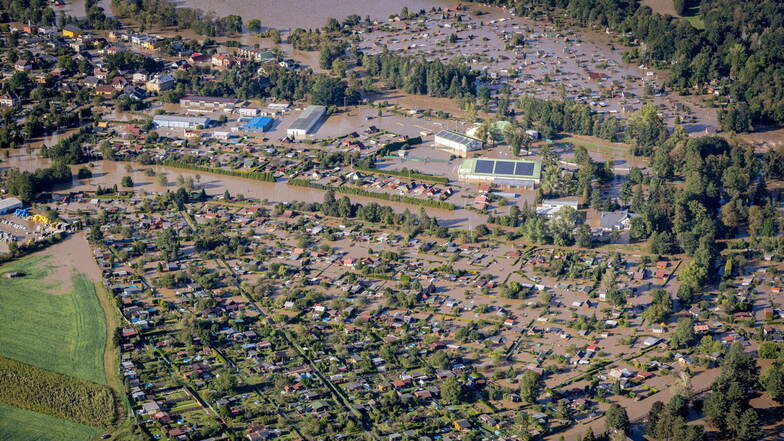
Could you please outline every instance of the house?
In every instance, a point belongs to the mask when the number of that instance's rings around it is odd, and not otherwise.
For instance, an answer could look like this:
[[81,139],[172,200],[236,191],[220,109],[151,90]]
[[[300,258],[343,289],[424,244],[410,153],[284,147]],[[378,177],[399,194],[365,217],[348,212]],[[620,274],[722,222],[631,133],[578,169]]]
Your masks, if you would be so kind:
[[153,78],[145,83],[145,89],[150,92],[154,92],[159,93],[174,88],[176,81],[170,74],[163,74],[161,75],[157,75]]
[[14,65],[14,69],[18,72],[27,72],[31,71],[33,67],[31,62],[27,60],[21,60],[21,59],[16,61]]
[[21,103],[21,102],[17,95],[12,92],[5,92],[0,98],[0,107],[13,107]]
[[114,89],[118,90],[122,90],[128,85],[128,81],[125,77],[119,76],[117,76],[112,79],[111,84]]
[[101,96],[111,96],[114,94],[115,90],[111,85],[99,85],[95,87],[95,94]]
[[604,211],[600,212],[600,227],[602,230],[607,232],[614,231],[626,230],[630,228],[630,223],[632,218],[638,216],[638,215],[630,213],[626,210],[620,210],[618,211]]
[[556,215],[561,208],[566,207],[570,207],[576,210],[579,209],[579,201],[575,199],[544,199],[536,208],[536,214],[541,216],[552,217]]
[[138,71],[132,74],[132,81],[135,83],[146,83],[150,78],[149,73],[143,70],[142,71]]
[[469,421],[465,419],[460,419],[462,420],[457,420],[453,422],[453,426],[455,430],[462,431],[466,431],[470,430],[472,426],[471,425]]
[[69,25],[64,26],[62,30],[62,34],[64,37],[71,38],[75,38],[81,35],[82,35],[83,31],[77,26],[72,24],[67,24]]

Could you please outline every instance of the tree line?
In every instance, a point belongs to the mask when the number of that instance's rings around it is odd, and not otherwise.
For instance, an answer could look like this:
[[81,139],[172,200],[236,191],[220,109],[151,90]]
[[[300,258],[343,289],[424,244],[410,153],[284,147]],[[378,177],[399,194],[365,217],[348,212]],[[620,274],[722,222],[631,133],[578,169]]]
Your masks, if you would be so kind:
[[390,87],[403,90],[407,93],[437,97],[457,98],[476,95],[476,80],[478,73],[470,69],[467,65],[459,63],[445,64],[437,60],[429,61],[421,58],[396,55],[387,51],[376,55],[363,55],[362,64],[371,76],[385,80]]
[[10,194],[17,195],[21,201],[28,203],[34,201],[37,195],[41,192],[50,190],[55,184],[64,183],[70,183],[72,179],[72,175],[70,169],[66,164],[60,162],[51,167],[39,169],[33,173],[13,168],[6,170],[3,182],[3,187],[6,192]]

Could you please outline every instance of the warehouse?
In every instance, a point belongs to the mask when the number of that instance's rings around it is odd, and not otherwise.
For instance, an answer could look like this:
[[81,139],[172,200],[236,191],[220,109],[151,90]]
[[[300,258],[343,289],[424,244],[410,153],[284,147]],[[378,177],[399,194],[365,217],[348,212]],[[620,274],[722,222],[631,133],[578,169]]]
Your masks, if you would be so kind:
[[23,203],[19,199],[15,198],[6,198],[1,200],[0,201],[0,214],[6,214],[15,210],[23,207]]
[[457,155],[463,157],[467,156],[468,152],[483,149],[483,144],[480,140],[473,138],[454,132],[446,130],[442,130],[436,134],[434,140],[437,147],[444,148]]
[[189,95],[180,99],[180,107],[187,112],[210,112],[221,111],[225,113],[230,113],[234,111],[237,105],[238,100],[234,98],[215,97],[203,96],[195,96]]
[[326,113],[326,107],[315,105],[306,107],[301,114],[291,125],[287,130],[287,135],[290,137],[295,139],[304,137],[312,131]]
[[210,126],[210,119],[206,117],[192,117],[173,115],[154,115],[153,122],[156,128],[187,129],[205,128]]
[[481,158],[472,158],[465,160],[458,170],[458,178],[462,181],[471,183],[492,184],[509,187],[533,188],[539,184],[541,176],[541,163],[534,161],[510,160],[501,160]]
[[270,117],[253,117],[244,124],[240,126],[240,130],[247,132],[258,133],[262,133],[267,131],[273,125],[274,119]]

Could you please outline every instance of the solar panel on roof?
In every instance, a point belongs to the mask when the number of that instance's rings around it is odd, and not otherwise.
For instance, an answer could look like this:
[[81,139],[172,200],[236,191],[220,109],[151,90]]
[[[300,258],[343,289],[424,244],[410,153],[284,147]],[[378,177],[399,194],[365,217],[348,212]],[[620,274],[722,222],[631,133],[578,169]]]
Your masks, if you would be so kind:
[[514,174],[515,163],[508,161],[496,161],[495,174]]
[[494,161],[484,160],[477,160],[475,170],[476,173],[484,173],[488,174],[493,173]]
[[520,176],[531,176],[533,173],[535,164],[530,162],[518,162],[515,169],[514,174]]

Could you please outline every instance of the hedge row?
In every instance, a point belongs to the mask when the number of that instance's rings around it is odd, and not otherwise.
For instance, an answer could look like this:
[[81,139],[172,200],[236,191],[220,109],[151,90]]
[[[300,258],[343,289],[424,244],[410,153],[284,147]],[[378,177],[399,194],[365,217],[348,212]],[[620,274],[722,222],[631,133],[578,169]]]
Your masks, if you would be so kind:
[[168,160],[166,161],[159,162],[160,165],[191,170],[218,174],[239,177],[268,182],[276,182],[272,172],[244,172],[213,167],[205,167],[181,161]]
[[419,173],[417,173],[410,171],[402,172],[404,171],[384,170],[354,166],[354,169],[368,173],[389,175],[393,176],[397,176],[443,184],[448,184],[449,181],[447,177],[437,176]]
[[451,203],[438,200],[423,199],[387,193],[380,193],[368,191],[357,187],[337,186],[331,186],[313,183],[304,179],[290,179],[288,182],[289,185],[314,188],[324,190],[330,190],[339,193],[363,197],[404,203],[414,205],[450,210],[454,210],[455,206]]
[[111,389],[105,386],[39,368],[0,356],[0,401],[4,403],[28,410],[74,421],[91,426],[109,427],[115,420],[114,396]]
[[415,137],[413,138],[409,138],[404,141],[401,141],[389,143],[380,148],[375,154],[379,156],[385,156],[394,151],[399,150],[405,146],[410,146],[417,145],[423,142],[421,137]]

